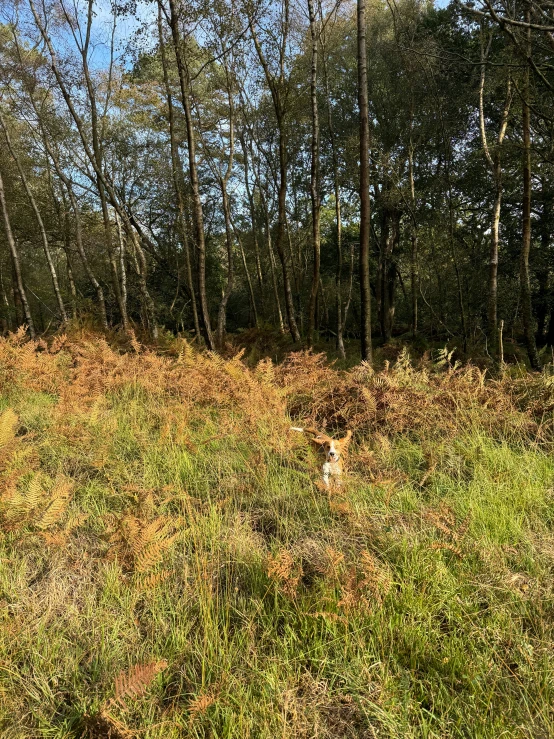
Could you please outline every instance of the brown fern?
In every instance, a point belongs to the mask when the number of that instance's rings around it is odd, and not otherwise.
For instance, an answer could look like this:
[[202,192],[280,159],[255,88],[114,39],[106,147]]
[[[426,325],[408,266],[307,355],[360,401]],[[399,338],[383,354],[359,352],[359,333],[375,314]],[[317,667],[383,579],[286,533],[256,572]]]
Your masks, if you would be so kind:
[[135,585],[139,591],[148,591],[154,589],[164,582],[171,576],[171,572],[167,570],[163,570],[159,572],[155,572],[145,575],[139,572],[135,578]]
[[190,701],[188,708],[191,720],[197,715],[205,713],[209,706],[213,704],[216,700],[216,696],[209,694],[203,694]]
[[431,549],[436,550],[446,550],[451,552],[459,558],[463,558],[463,553],[460,547],[448,542],[433,542],[431,545]]
[[119,703],[126,708],[124,698],[136,698],[145,693],[157,675],[166,668],[168,664],[166,660],[159,660],[148,663],[140,663],[136,664],[127,670],[119,673],[115,680],[115,694],[114,701]]

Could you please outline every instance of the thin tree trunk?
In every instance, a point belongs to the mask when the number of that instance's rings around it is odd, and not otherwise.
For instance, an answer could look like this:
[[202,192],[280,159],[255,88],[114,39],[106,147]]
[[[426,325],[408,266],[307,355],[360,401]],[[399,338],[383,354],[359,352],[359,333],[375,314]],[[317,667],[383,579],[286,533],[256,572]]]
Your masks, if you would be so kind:
[[[135,268],[137,274],[141,296],[141,300],[146,321],[146,327],[154,340],[157,341],[159,333],[157,321],[155,304],[148,290],[147,283],[147,276],[148,266],[145,254],[140,242],[140,238],[135,229],[128,227],[128,233],[131,238],[134,250]],[[121,234],[121,229],[118,217],[116,212],[117,225],[120,232],[120,241],[122,248],[120,252],[122,259],[124,255],[124,240]]]
[[[176,139],[173,102],[169,80],[162,28],[162,15],[161,6],[158,4],[158,27],[162,66],[168,111],[168,116],[172,165],[172,175],[177,198],[178,210],[178,219],[185,258],[185,266],[187,287],[191,300],[193,319],[197,343],[201,338],[201,333],[197,307],[196,293],[193,280],[185,210],[183,172]],[[178,266],[178,277],[180,277],[180,270]]]
[[29,185],[24,171],[18,156],[12,144],[11,138],[3,116],[0,114],[0,124],[4,133],[9,151],[16,164],[21,180],[38,224],[44,250],[53,285],[62,323],[66,323],[68,318],[60,291],[58,278],[50,250],[46,230],[35,199]]
[[497,311],[499,248],[499,230],[501,207],[503,193],[501,159],[501,147],[506,133],[512,97],[511,81],[508,81],[506,101],[503,110],[496,146],[492,155],[488,145],[485,122],[484,109],[484,93],[486,70],[486,62],[491,44],[492,35],[485,50],[482,27],[481,32],[481,71],[479,93],[479,111],[480,131],[485,158],[493,176],[495,195],[491,223],[491,238],[490,245],[487,308],[487,335],[490,354],[496,362],[498,353],[498,322]]
[[275,259],[271,235],[271,226],[269,220],[269,214],[266,208],[266,232],[268,249],[270,261],[270,265],[272,276],[272,282],[276,307],[277,311],[280,333],[284,334],[285,332],[284,322],[282,312],[279,295],[279,291],[277,279]]
[[541,180],[541,212],[538,224],[538,228],[540,236],[540,263],[536,272],[536,276],[539,287],[539,291],[536,308],[537,316],[537,322],[536,341],[539,346],[544,346],[546,337],[546,326],[550,303],[551,291],[550,284],[550,276],[549,251],[552,238],[551,228],[552,224],[552,210],[554,202],[552,191],[549,186],[549,182],[544,176]]
[[[58,158],[54,150],[42,125],[40,123],[42,138],[47,154],[51,160],[58,176],[65,187],[71,204],[75,220],[75,239],[78,252],[82,261],[85,272],[89,280],[92,284],[96,292],[103,329],[107,330],[108,326],[104,294],[101,286],[93,272],[83,246],[81,217],[80,208],[70,180],[63,171]],[[30,98],[37,117],[40,122],[40,115],[33,95],[30,93]]]
[[283,277],[283,286],[285,297],[285,305],[288,325],[293,341],[300,342],[301,338],[296,322],[293,297],[291,288],[289,271],[284,243],[286,222],[287,163],[286,143],[284,122],[284,107],[281,97],[283,87],[285,83],[284,72],[286,39],[288,34],[289,18],[289,0],[284,0],[285,10],[285,16],[280,55],[280,72],[278,81],[273,77],[268,66],[253,26],[250,27],[256,50],[272,95],[277,122],[279,155],[278,215],[276,245],[278,255],[281,262]]
[[337,260],[335,276],[336,295],[337,329],[336,347],[341,358],[345,359],[344,334],[346,311],[343,312],[342,299],[342,270],[343,266],[342,239],[341,195],[337,147],[331,107],[331,97],[327,70],[325,46],[323,36],[322,41],[322,60],[327,108],[327,121],[331,145],[333,176],[333,182],[335,202],[336,234],[336,248]]
[[308,0],[308,5],[311,41],[312,41],[310,89],[311,93],[312,123],[310,192],[312,211],[312,237],[313,259],[313,272],[308,311],[308,340],[311,345],[314,339],[316,304],[320,278],[320,209],[319,186],[319,119],[317,95],[318,40],[318,31],[316,25],[313,0]]
[[[228,185],[232,171],[234,158],[235,130],[235,110],[233,94],[233,86],[226,51],[223,60],[227,90],[229,138],[229,151],[225,174],[218,173],[221,191],[225,225],[225,234],[227,257],[227,278],[218,313],[217,338],[218,345],[223,347],[224,338],[226,329],[227,306],[234,287],[233,231],[228,193]],[[225,41],[221,39],[222,47],[225,48]]]
[[125,258],[126,254],[125,242],[121,226],[121,221],[116,211],[115,213],[115,217],[119,243],[119,264],[120,282],[121,298],[124,304],[127,305],[127,274]]
[[550,311],[548,330],[546,337],[546,344],[550,347],[554,347],[554,305],[552,305]]
[[225,239],[227,255],[227,279],[220,304],[218,313],[217,332],[217,343],[219,347],[223,347],[226,325],[226,313],[228,301],[232,292],[234,284],[234,273],[233,244],[230,208],[227,191],[227,183],[225,177],[220,177],[220,183],[222,194],[222,200],[225,224]]
[[267,244],[271,274],[275,303],[278,317],[279,329],[282,335],[285,331],[281,306],[280,302],[278,285],[277,280],[275,260],[271,235],[271,229],[268,203],[259,178],[259,174],[255,169],[255,174],[265,219]]
[[62,189],[63,203],[63,227],[64,249],[66,260],[67,275],[70,288],[72,307],[72,318],[77,320],[78,314],[78,309],[77,292],[70,256],[70,228],[69,215],[67,207],[67,202]]
[[203,331],[206,344],[210,350],[216,350],[211,326],[206,287],[206,257],[203,212],[196,160],[196,145],[190,97],[190,82],[187,63],[183,58],[181,47],[182,42],[178,26],[178,18],[175,0],[169,0],[170,15],[169,20],[176,58],[183,108],[185,116],[189,166],[193,205],[193,216],[195,243],[197,255],[197,267],[198,291]]
[[301,338],[296,322],[294,304],[284,243],[286,223],[286,192],[287,186],[286,163],[286,146],[283,128],[283,121],[279,120],[278,127],[280,132],[279,137],[279,170],[280,176],[278,194],[278,216],[276,242],[276,248],[281,262],[283,275],[283,287],[285,295],[285,305],[289,329],[292,337],[295,342],[300,342]]
[[2,297],[6,313],[6,317],[4,323],[4,327],[5,331],[11,331],[12,324],[11,321],[11,312],[8,297],[4,283],[4,276],[2,266],[0,263],[0,284],[2,292]]
[[362,360],[372,362],[371,309],[370,272],[370,209],[369,154],[370,141],[369,134],[366,35],[366,0],[357,0],[358,88],[359,115],[360,195],[360,230],[359,263],[361,311],[361,350]]
[[258,316],[254,290],[251,278],[241,237],[233,223],[233,231],[239,247],[248,287],[251,306],[254,319],[254,325],[258,327]]
[[[95,164],[97,187],[101,205],[108,260],[111,271],[114,291],[120,312],[122,324],[125,332],[129,332],[129,323],[126,297],[123,293],[119,280],[124,278],[123,274],[119,275],[114,254],[111,220],[109,214],[105,179],[103,169],[104,157],[98,113],[95,89],[90,72],[88,60],[88,52],[90,44],[92,25],[94,14],[94,0],[88,0],[86,33],[83,45],[79,45],[85,82],[90,108],[90,119],[92,138],[92,151]],[[110,77],[113,60],[113,54],[110,60]],[[115,198],[112,193],[112,199],[115,208]]]
[[0,202],[3,217],[5,233],[11,253],[13,267],[15,274],[17,290],[19,294],[30,337],[34,339],[36,334],[30,309],[22,279],[20,261],[15,240],[13,236],[5,195],[2,175],[0,171]]
[[[523,208],[522,231],[522,246],[520,262],[520,275],[521,305],[525,339],[530,362],[532,369],[540,369],[540,362],[537,350],[533,324],[529,267],[529,258],[531,243],[531,201],[532,197],[531,174],[530,110],[530,69],[527,63],[524,74],[524,79],[522,107],[523,163]],[[526,29],[526,42],[527,60],[531,55],[531,28]],[[530,10],[528,5],[525,12],[525,22],[530,24]]]
[[410,119],[410,137],[408,159],[408,167],[410,194],[410,205],[411,209],[410,220],[410,239],[411,243],[410,260],[411,314],[411,323],[412,337],[415,338],[418,330],[418,295],[419,289],[418,285],[419,279],[418,254],[418,240],[416,218],[416,205],[414,175],[413,158],[414,150],[412,138],[413,115],[411,110]]
[[248,152],[243,135],[241,135],[240,140],[244,161],[244,174],[245,186],[249,207],[254,246],[256,265],[256,272],[258,283],[262,312],[264,311],[264,283],[261,264],[256,217],[253,193],[250,188],[249,175]]
[[66,263],[68,280],[70,287],[72,310],[72,318],[75,319],[78,317],[78,311],[77,292],[74,277],[70,260],[69,255],[69,250],[65,248]]
[[[81,216],[79,204],[75,195],[70,180],[63,180],[67,190],[71,205],[75,218],[75,239],[77,248],[86,274],[95,289],[99,306],[101,320],[104,330],[108,330],[108,324],[104,294],[103,289],[96,277],[91,267],[83,245]],[[52,159],[59,175],[61,171],[57,168],[56,160]]]

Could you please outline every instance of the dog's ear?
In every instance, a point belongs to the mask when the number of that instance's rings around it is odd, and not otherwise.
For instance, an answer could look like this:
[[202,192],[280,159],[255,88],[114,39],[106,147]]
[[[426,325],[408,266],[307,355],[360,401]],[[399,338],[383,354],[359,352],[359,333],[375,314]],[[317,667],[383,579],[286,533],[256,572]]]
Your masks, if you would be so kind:
[[307,433],[311,434],[312,438],[309,439],[309,441],[317,446],[324,444],[327,438],[323,433],[312,427],[308,427],[303,430]]
[[327,441],[327,437],[321,434],[317,434],[312,438],[310,439],[311,443],[312,443],[317,446],[322,446]]
[[346,434],[346,436],[339,440],[339,443],[343,449],[347,448],[351,440],[352,436],[352,431],[348,430]]

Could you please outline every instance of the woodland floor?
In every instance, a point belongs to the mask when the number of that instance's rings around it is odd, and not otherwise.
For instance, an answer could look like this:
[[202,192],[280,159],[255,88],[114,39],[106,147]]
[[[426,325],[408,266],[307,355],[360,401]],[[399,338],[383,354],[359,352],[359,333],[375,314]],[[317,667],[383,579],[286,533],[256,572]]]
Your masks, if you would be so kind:
[[[175,737],[260,738],[545,738],[554,736],[554,378],[513,367],[493,379],[475,366],[453,367],[446,355],[412,364],[405,352],[378,373],[363,365],[339,371],[318,354],[294,353],[278,365],[200,354],[183,340],[167,340],[160,351],[148,350],[134,341],[123,351],[91,333],[78,332],[33,344],[20,335],[0,340],[0,735],[3,739],[92,737],[171,739]],[[324,490],[319,482],[319,463],[302,434],[288,431],[292,421],[325,427],[329,433],[354,430],[348,474],[342,489]]]

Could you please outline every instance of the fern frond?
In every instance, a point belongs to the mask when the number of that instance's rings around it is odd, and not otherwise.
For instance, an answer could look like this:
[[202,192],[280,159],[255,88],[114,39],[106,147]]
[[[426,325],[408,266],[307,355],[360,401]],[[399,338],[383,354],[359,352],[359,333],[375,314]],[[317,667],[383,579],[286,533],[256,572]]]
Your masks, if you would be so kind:
[[30,511],[38,507],[44,501],[44,490],[41,479],[41,474],[37,473],[32,478],[25,493],[22,497],[22,506],[25,510]]
[[119,702],[124,706],[124,699],[130,697],[135,698],[145,693],[157,675],[166,668],[168,664],[166,660],[161,660],[148,663],[138,663],[126,671],[122,671],[115,679],[115,700]]
[[129,515],[124,517],[121,522],[121,528],[123,532],[123,536],[135,556],[141,550],[140,535],[140,525],[137,518]]
[[140,534],[140,538],[143,548],[153,542],[159,541],[166,537],[167,518],[160,516],[145,526],[141,528]]
[[45,531],[41,533],[42,538],[47,546],[56,547],[65,547],[67,543],[68,537],[68,531],[58,531],[51,533]]
[[189,704],[188,708],[191,718],[196,715],[205,713],[208,707],[213,704],[216,700],[216,696],[209,694],[203,694],[192,700]]
[[60,520],[68,505],[73,489],[73,483],[67,479],[57,484],[52,493],[49,505],[38,523],[38,528],[44,529],[49,527],[56,523]]
[[431,545],[431,549],[436,550],[447,550],[451,552],[459,558],[463,558],[463,552],[461,548],[450,543],[446,542],[433,542]]
[[144,572],[159,564],[162,559],[164,554],[170,547],[177,535],[176,533],[175,535],[156,541],[154,541],[140,551],[136,558],[135,563],[137,572]]
[[153,573],[146,575],[139,574],[135,580],[135,584],[138,590],[143,591],[148,591],[154,589],[167,580],[170,576],[171,572],[167,570],[162,570],[162,571]]

